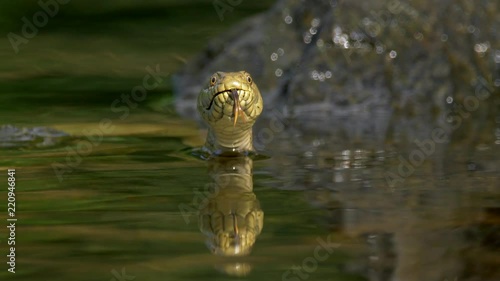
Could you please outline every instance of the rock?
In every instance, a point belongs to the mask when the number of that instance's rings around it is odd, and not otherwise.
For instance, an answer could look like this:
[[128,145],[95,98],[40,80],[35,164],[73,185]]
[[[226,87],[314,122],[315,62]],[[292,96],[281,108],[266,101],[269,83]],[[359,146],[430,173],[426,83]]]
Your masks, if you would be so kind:
[[29,147],[47,147],[55,145],[61,142],[70,135],[61,131],[46,127],[18,127],[11,125],[2,125],[0,128],[0,148]]
[[492,2],[444,1],[430,5],[427,1],[321,1],[282,0],[269,10],[245,21],[209,43],[207,48],[174,76],[174,91],[177,96],[176,106],[180,115],[190,118],[198,117],[195,108],[195,99],[205,80],[215,71],[228,71],[247,70],[258,84],[267,109],[285,110],[299,131],[319,130],[337,134],[353,135],[357,139],[371,138],[377,141],[405,138],[409,140],[427,138],[437,126],[445,127],[449,134],[461,134],[454,127],[452,116],[459,116],[463,121],[459,127],[467,131],[472,118],[464,118],[462,112],[475,116],[479,114],[487,116],[488,124],[479,132],[466,131],[465,135],[488,132],[489,138],[493,137],[494,115],[500,102],[500,64],[499,6]]

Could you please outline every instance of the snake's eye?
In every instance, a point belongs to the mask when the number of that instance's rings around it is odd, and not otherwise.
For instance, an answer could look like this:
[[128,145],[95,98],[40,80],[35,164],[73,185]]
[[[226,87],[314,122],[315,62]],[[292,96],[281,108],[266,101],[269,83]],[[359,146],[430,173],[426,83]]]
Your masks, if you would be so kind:
[[252,83],[252,78],[249,76],[247,76],[247,81],[248,83]]
[[210,86],[214,86],[217,80],[216,76],[212,76],[210,82]]

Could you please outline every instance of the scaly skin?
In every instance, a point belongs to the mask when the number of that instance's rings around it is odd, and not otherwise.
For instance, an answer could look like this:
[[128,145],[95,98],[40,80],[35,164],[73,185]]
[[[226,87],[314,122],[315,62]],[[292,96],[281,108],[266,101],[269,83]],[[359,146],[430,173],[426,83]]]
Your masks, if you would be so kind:
[[210,77],[206,88],[202,89],[198,97],[197,105],[198,111],[209,127],[208,135],[205,146],[209,153],[217,155],[226,152],[237,152],[244,153],[253,151],[252,132],[252,127],[258,117],[261,113],[263,108],[263,101],[259,90],[249,74],[243,70],[238,72],[217,72]]
[[209,169],[209,174],[212,179],[211,184],[213,191],[204,202],[201,206],[199,214],[199,228],[207,237],[207,245],[214,254],[226,256],[243,256],[249,254],[263,228],[263,223],[264,213],[260,207],[259,201],[253,191],[253,184],[252,173],[253,163],[250,157],[245,156],[241,157],[214,157],[208,161]]

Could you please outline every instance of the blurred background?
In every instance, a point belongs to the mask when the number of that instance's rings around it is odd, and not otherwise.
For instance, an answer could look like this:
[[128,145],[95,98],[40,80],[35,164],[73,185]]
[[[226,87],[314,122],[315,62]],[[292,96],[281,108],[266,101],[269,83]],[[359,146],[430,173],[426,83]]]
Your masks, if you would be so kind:
[[[97,108],[108,105],[123,92],[130,92],[131,88],[139,83],[144,75],[146,66],[160,64],[162,72],[171,74],[204,47],[211,38],[232,26],[243,18],[264,10],[272,5],[274,1],[261,1],[257,3],[245,3],[226,15],[224,21],[220,21],[211,1],[149,1],[145,2],[131,1],[70,1],[66,4],[58,4],[57,16],[50,17],[44,26],[38,29],[35,36],[26,43],[20,43],[17,55],[8,37],[9,32],[22,36],[22,29],[25,24],[23,16],[33,24],[33,16],[38,12],[43,10],[37,1],[2,2],[0,29],[4,35],[0,53],[3,61],[0,67],[2,83],[1,119],[3,123],[31,123],[32,117],[44,116],[43,121],[52,114],[55,120],[61,120],[61,116],[81,114],[80,110],[68,110],[74,107]],[[154,103],[155,98],[171,98],[170,79],[165,79],[165,83],[153,91],[148,99],[148,103]],[[144,110],[148,106],[142,106],[137,110]]]

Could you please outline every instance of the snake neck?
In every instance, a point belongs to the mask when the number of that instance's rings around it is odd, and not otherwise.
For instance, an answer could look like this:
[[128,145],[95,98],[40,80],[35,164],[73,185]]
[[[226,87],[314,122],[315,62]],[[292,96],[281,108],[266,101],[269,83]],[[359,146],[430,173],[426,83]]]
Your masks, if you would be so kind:
[[252,129],[251,125],[242,127],[236,126],[229,126],[209,127],[208,134],[205,146],[211,153],[216,154],[220,154],[226,152],[247,152],[254,151],[253,142],[253,138]]

